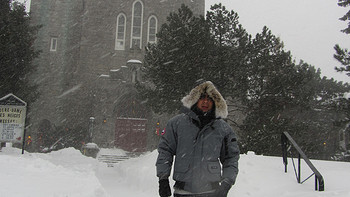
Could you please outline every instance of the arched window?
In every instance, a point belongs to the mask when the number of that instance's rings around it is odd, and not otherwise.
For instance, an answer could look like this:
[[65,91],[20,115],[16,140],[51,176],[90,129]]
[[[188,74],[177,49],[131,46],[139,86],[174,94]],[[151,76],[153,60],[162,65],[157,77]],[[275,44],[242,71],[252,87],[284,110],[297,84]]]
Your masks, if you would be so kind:
[[142,2],[138,0],[134,2],[132,12],[132,21],[131,38],[131,42],[130,47],[132,48],[136,47],[141,49],[141,45],[142,39],[141,41],[142,35],[142,30],[143,12],[143,6]]
[[116,50],[124,50],[125,48],[125,32],[126,20],[126,16],[123,14],[119,14],[117,18],[116,31],[115,49]]
[[156,17],[155,16],[151,16],[150,18],[149,16],[148,25],[148,42],[151,43],[155,43],[156,41],[157,26],[158,22]]
[[53,52],[57,51],[57,37],[51,37],[50,51]]

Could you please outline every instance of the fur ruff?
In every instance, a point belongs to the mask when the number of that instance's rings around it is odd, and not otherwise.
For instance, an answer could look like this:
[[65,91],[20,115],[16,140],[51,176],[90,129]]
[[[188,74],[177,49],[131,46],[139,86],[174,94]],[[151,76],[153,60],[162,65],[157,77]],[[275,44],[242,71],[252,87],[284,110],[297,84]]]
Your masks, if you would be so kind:
[[216,109],[215,110],[215,114],[216,118],[227,118],[228,113],[226,101],[225,100],[220,93],[216,88],[212,82],[208,81],[202,83],[191,90],[192,91],[181,100],[183,104],[185,107],[190,109],[194,104],[196,104],[199,99],[201,95],[201,94],[205,93],[209,94],[207,95],[212,98],[215,104]]

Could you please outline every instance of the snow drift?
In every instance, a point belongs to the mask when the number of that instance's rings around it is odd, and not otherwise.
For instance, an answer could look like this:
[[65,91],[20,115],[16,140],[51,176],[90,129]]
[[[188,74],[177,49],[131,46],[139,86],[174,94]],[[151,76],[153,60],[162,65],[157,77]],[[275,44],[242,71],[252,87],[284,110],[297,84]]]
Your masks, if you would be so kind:
[[[29,153],[21,154],[21,150],[14,148],[3,148],[0,154],[0,172],[1,176],[0,185],[0,196],[13,197],[124,197],[153,197],[158,196],[158,184],[155,169],[156,151],[146,153],[136,158],[132,158],[114,165],[114,167],[107,167],[106,163],[100,162],[96,159],[84,156],[77,149],[69,148],[49,153]],[[289,197],[301,196],[306,197],[350,197],[350,164],[346,162],[340,162],[311,160],[323,176],[325,181],[325,192],[314,191],[315,183],[314,176],[301,185],[297,183],[291,159],[288,166],[288,172],[284,173],[282,158],[278,157],[259,156],[251,153],[241,155],[239,166],[240,171],[236,183],[229,193],[228,197],[264,197],[268,196]],[[302,181],[312,174],[306,164],[302,162]],[[101,153],[124,155],[123,150],[113,149],[102,149]]]

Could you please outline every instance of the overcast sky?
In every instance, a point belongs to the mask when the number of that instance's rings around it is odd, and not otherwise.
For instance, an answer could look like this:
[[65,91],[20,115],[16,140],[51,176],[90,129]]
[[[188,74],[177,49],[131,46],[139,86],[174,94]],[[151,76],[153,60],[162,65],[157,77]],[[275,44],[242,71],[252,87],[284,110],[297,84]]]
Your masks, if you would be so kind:
[[[342,8],[337,5],[338,0],[206,0],[206,10],[209,10],[210,6],[216,3],[222,3],[229,10],[233,10],[238,13],[240,22],[252,37],[261,32],[263,26],[267,26],[271,30],[273,34],[281,38],[284,43],[285,49],[291,51],[293,57],[297,62],[301,59],[317,68],[320,68],[323,76],[327,76],[329,78],[333,78],[339,81],[350,82],[350,78],[343,73],[337,73],[333,68],[340,65],[333,57],[334,52],[333,48],[335,44],[339,44],[344,48],[350,48],[350,35],[339,32],[346,27],[347,23],[339,20],[350,8]],[[18,0],[22,2],[26,0]],[[29,6],[30,0],[27,3]]]
[[206,9],[209,10],[210,6],[216,3],[222,3],[229,10],[233,10],[238,13],[240,22],[247,31],[254,37],[256,33],[260,33],[265,25],[271,30],[273,34],[281,38],[284,43],[285,49],[291,51],[293,57],[297,62],[301,59],[317,68],[321,68],[322,75],[335,79],[339,81],[350,82],[350,78],[343,73],[337,73],[333,68],[340,65],[333,57],[334,52],[333,48],[335,44],[339,44],[344,48],[350,48],[350,36],[340,32],[340,30],[346,28],[348,22],[337,20],[346,13],[349,8],[342,8],[337,5],[338,0],[206,0]]

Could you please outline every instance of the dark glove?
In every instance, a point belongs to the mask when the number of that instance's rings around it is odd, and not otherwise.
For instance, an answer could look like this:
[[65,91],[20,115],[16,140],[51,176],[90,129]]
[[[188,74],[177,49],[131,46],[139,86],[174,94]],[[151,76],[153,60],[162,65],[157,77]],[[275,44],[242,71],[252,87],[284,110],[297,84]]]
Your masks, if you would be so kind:
[[159,180],[159,193],[160,197],[167,197],[171,196],[171,191],[169,183],[169,180],[167,179],[163,179]]
[[223,180],[217,189],[216,189],[215,193],[215,197],[227,197],[228,191],[230,190],[231,186],[230,184],[224,181]]

